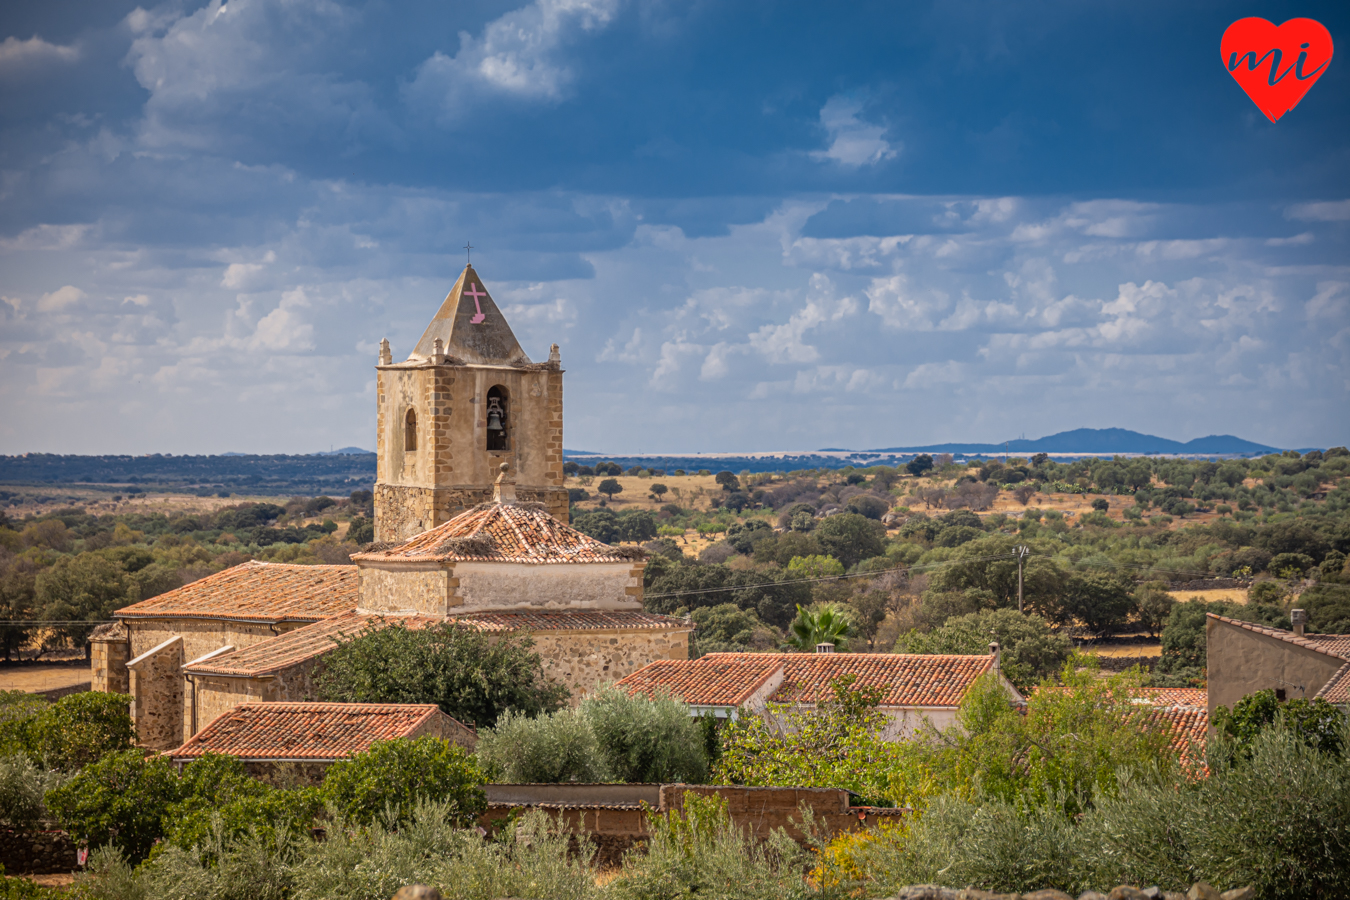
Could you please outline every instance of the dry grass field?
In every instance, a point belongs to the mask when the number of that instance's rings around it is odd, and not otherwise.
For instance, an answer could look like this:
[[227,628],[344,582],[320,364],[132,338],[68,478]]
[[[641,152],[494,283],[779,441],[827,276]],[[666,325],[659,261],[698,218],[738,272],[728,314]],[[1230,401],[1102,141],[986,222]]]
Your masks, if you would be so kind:
[[91,677],[89,663],[83,660],[75,661],[6,663],[0,662],[0,691],[21,690],[31,693],[69,687],[89,682]]

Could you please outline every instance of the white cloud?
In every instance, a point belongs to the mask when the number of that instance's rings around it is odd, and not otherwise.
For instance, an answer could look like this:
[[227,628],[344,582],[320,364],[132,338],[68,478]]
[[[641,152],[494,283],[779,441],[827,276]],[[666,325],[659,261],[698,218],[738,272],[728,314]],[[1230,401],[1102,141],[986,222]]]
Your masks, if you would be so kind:
[[868,311],[879,316],[886,325],[895,328],[931,329],[936,318],[949,307],[950,301],[947,293],[933,289],[916,289],[911,286],[909,278],[901,273],[887,278],[874,278],[865,292],[869,299]]
[[635,327],[629,340],[620,348],[613,337],[608,339],[603,349],[596,357],[598,362],[613,362],[636,363],[641,359],[640,352],[643,344],[641,327]]
[[298,288],[284,293],[280,305],[260,319],[247,345],[250,349],[283,352],[300,352],[314,349],[314,326],[305,319],[301,311],[312,305],[304,289]]
[[1272,238],[1268,239],[1264,242],[1266,246],[1273,247],[1305,245],[1314,242],[1315,238],[1311,232],[1304,232],[1297,235],[1285,238]]
[[577,75],[566,57],[566,48],[584,34],[607,28],[619,11],[621,0],[536,0],[525,7],[508,13],[488,24],[478,38],[461,31],[459,52],[452,57],[438,51],[419,66],[415,78],[406,88],[406,97],[415,105],[426,105],[440,110],[443,124],[449,124],[482,94],[542,102],[556,102],[566,97]]
[[1345,221],[1350,220],[1350,199],[1339,201],[1330,201],[1299,204],[1288,207],[1285,211],[1285,218],[1309,221]]
[[22,41],[12,36],[0,43],[0,74],[14,74],[41,64],[54,62],[71,63],[77,61],[80,55],[77,47],[52,44],[36,36]]
[[843,95],[836,95],[828,100],[820,112],[820,122],[830,141],[828,149],[809,153],[812,159],[823,162],[830,161],[852,168],[876,164],[896,157],[904,145],[897,142],[893,144],[885,139],[887,128],[867,122],[860,117],[864,106],[859,100]]
[[73,286],[67,285],[52,292],[44,294],[39,298],[36,309],[40,312],[59,312],[70,308],[76,305],[87,296],[83,291]]

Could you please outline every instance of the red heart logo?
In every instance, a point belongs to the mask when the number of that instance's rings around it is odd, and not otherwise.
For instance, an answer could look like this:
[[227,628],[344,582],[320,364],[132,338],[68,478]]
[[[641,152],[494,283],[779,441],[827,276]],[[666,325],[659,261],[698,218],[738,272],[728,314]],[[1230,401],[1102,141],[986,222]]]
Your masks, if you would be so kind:
[[1278,26],[1258,16],[1237,20],[1225,31],[1221,43],[1221,54],[1225,67],[1271,122],[1275,122],[1296,105],[1325,71],[1332,57],[1333,45],[1329,31],[1317,21],[1306,18],[1291,19]]

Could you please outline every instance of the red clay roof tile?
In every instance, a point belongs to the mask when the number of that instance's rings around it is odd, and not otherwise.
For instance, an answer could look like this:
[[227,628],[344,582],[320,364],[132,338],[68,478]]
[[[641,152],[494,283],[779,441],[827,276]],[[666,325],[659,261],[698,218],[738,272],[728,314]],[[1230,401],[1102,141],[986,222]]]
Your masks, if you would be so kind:
[[222,714],[180,747],[168,754],[172,759],[189,761],[206,753],[228,754],[244,760],[333,760],[366,750],[375,741],[407,737],[433,717],[445,715],[433,704],[389,704],[289,703],[245,703]]
[[342,635],[353,636],[369,628],[379,627],[383,624],[400,624],[411,629],[443,621],[438,617],[414,616],[381,616],[353,611],[308,625],[250,646],[184,666],[184,672],[196,675],[223,675],[254,678],[273,674],[314,659],[334,649]]
[[800,653],[766,654],[736,653],[713,653],[692,661],[657,661],[619,681],[619,685],[633,692],[665,691],[698,705],[737,706],[763,682],[763,667],[770,664],[783,667],[783,682],[768,699],[771,703],[816,704],[831,697],[833,682],[848,673],[857,676],[855,688],[882,688],[881,707],[957,707],[975,680],[993,667],[992,656],[836,653],[832,654]]
[[112,614],[119,618],[180,618],[217,619],[274,623],[286,621],[318,621],[357,607],[358,571],[355,565],[292,565],[251,561],[222,571],[163,594],[118,610]]
[[511,503],[491,503],[467,511],[439,526],[394,546],[354,555],[352,559],[366,561],[495,561],[535,564],[634,562],[634,551],[607,545],[560,522],[544,510]]

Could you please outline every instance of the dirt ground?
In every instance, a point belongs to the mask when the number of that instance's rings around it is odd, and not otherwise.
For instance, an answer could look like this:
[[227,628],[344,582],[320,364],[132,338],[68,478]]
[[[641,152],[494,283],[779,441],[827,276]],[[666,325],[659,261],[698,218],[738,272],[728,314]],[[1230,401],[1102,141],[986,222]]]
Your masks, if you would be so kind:
[[43,887],[68,887],[74,884],[74,874],[52,874],[30,875],[12,878],[14,880],[25,880]]
[[29,692],[39,692],[74,686],[91,681],[91,673],[88,661],[80,661],[6,663],[0,662],[0,690],[21,690]]

